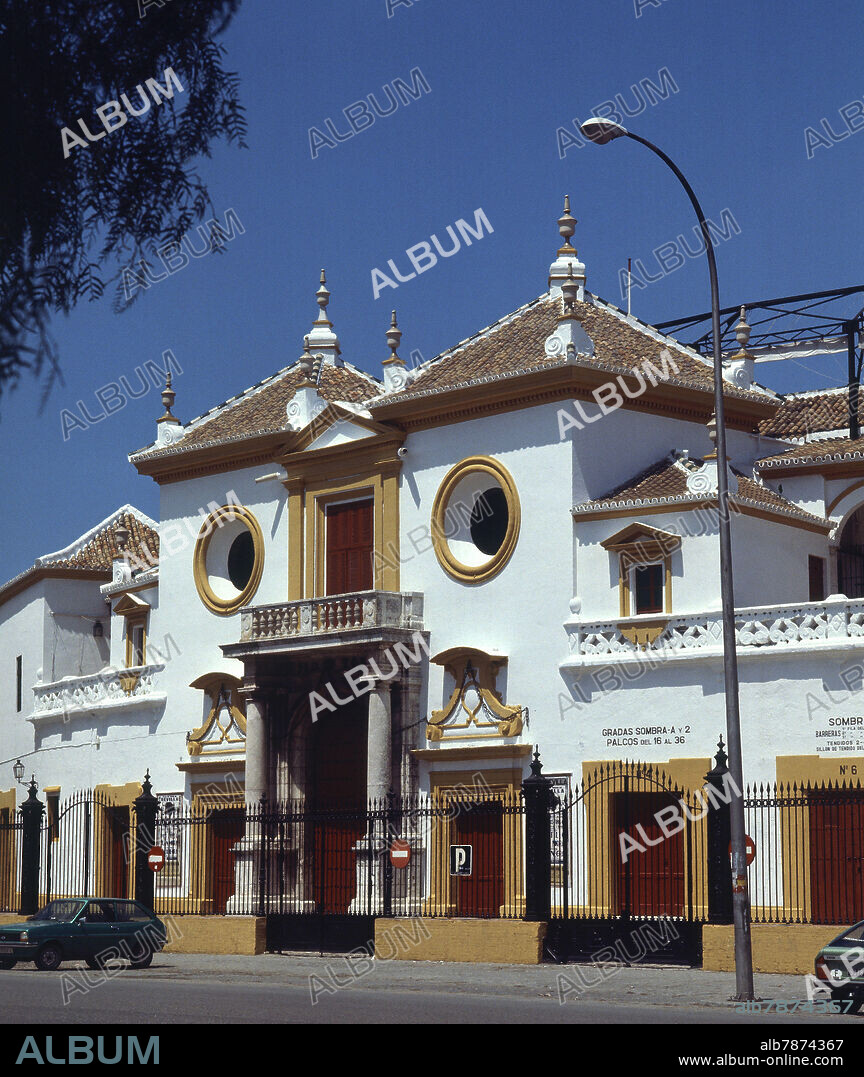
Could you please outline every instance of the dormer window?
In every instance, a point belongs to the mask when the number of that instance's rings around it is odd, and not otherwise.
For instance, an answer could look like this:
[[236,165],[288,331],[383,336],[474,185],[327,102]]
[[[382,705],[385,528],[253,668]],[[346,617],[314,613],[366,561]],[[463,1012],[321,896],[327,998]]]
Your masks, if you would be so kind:
[[618,559],[620,617],[670,613],[672,604],[672,554],[680,545],[680,537],[643,524],[632,524],[600,544]]

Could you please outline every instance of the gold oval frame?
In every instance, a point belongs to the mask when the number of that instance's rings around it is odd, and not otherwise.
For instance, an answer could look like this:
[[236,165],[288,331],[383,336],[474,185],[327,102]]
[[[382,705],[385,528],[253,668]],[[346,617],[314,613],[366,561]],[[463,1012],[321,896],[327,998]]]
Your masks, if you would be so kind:
[[[472,584],[481,583],[497,575],[507,564],[516,546],[521,524],[521,507],[515,483],[509,471],[498,461],[488,456],[477,455],[465,458],[448,471],[437,492],[432,507],[431,519],[433,547],[440,565],[453,578],[461,582]],[[445,517],[451,496],[458,483],[467,476],[476,472],[485,473],[495,480],[504,493],[508,510],[508,526],[501,546],[488,562],[479,566],[468,566],[457,559],[450,549],[445,532]]]
[[[257,591],[262,576],[264,563],[264,543],[262,530],[255,516],[246,507],[230,504],[213,511],[205,520],[195,546],[193,561],[194,584],[203,603],[211,612],[225,616],[232,614],[248,603]],[[224,516],[232,521],[238,518],[252,535],[254,556],[252,572],[244,589],[234,598],[219,598],[210,586],[206,564],[207,554],[212,537]]]

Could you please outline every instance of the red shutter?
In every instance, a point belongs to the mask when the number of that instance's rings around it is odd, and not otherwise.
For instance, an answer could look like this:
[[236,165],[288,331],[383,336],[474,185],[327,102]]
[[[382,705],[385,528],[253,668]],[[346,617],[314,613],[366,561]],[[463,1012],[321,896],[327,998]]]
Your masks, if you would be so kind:
[[329,595],[346,593],[371,589],[373,585],[372,556],[373,550],[373,499],[331,505],[326,508],[326,570],[325,593]]

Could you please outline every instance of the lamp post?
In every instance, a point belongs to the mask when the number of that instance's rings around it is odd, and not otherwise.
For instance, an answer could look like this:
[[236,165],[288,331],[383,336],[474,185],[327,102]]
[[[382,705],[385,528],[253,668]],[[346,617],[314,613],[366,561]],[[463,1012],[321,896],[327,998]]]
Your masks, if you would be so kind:
[[737,1000],[750,1000],[754,997],[746,859],[742,761],[731,539],[721,345],[719,291],[714,247],[703,211],[693,190],[682,172],[666,154],[651,142],[606,119],[590,118],[581,125],[581,133],[591,141],[601,146],[621,137],[627,137],[647,147],[672,170],[684,188],[697,215],[708,258],[711,290],[715,412],[715,444],[717,459],[721,597],[724,659],[725,702],[729,765],[734,794],[731,805],[731,830],[734,932]]

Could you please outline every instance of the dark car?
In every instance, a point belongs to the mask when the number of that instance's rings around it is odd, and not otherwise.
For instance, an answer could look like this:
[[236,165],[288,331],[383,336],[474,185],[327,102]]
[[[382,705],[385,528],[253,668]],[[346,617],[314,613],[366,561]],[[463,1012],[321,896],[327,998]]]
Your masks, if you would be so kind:
[[18,961],[34,961],[38,969],[54,970],[65,960],[84,959],[90,968],[100,968],[109,960],[126,957],[133,968],[147,968],[151,963],[153,954],[162,950],[166,941],[166,930],[163,922],[136,901],[105,898],[54,899],[27,921],[14,924],[0,924],[0,969],[12,969]]
[[848,928],[824,947],[817,955],[815,962],[815,971],[817,979],[822,980],[831,990],[832,998],[839,1000],[850,999],[859,1006],[864,1004],[864,920]]

